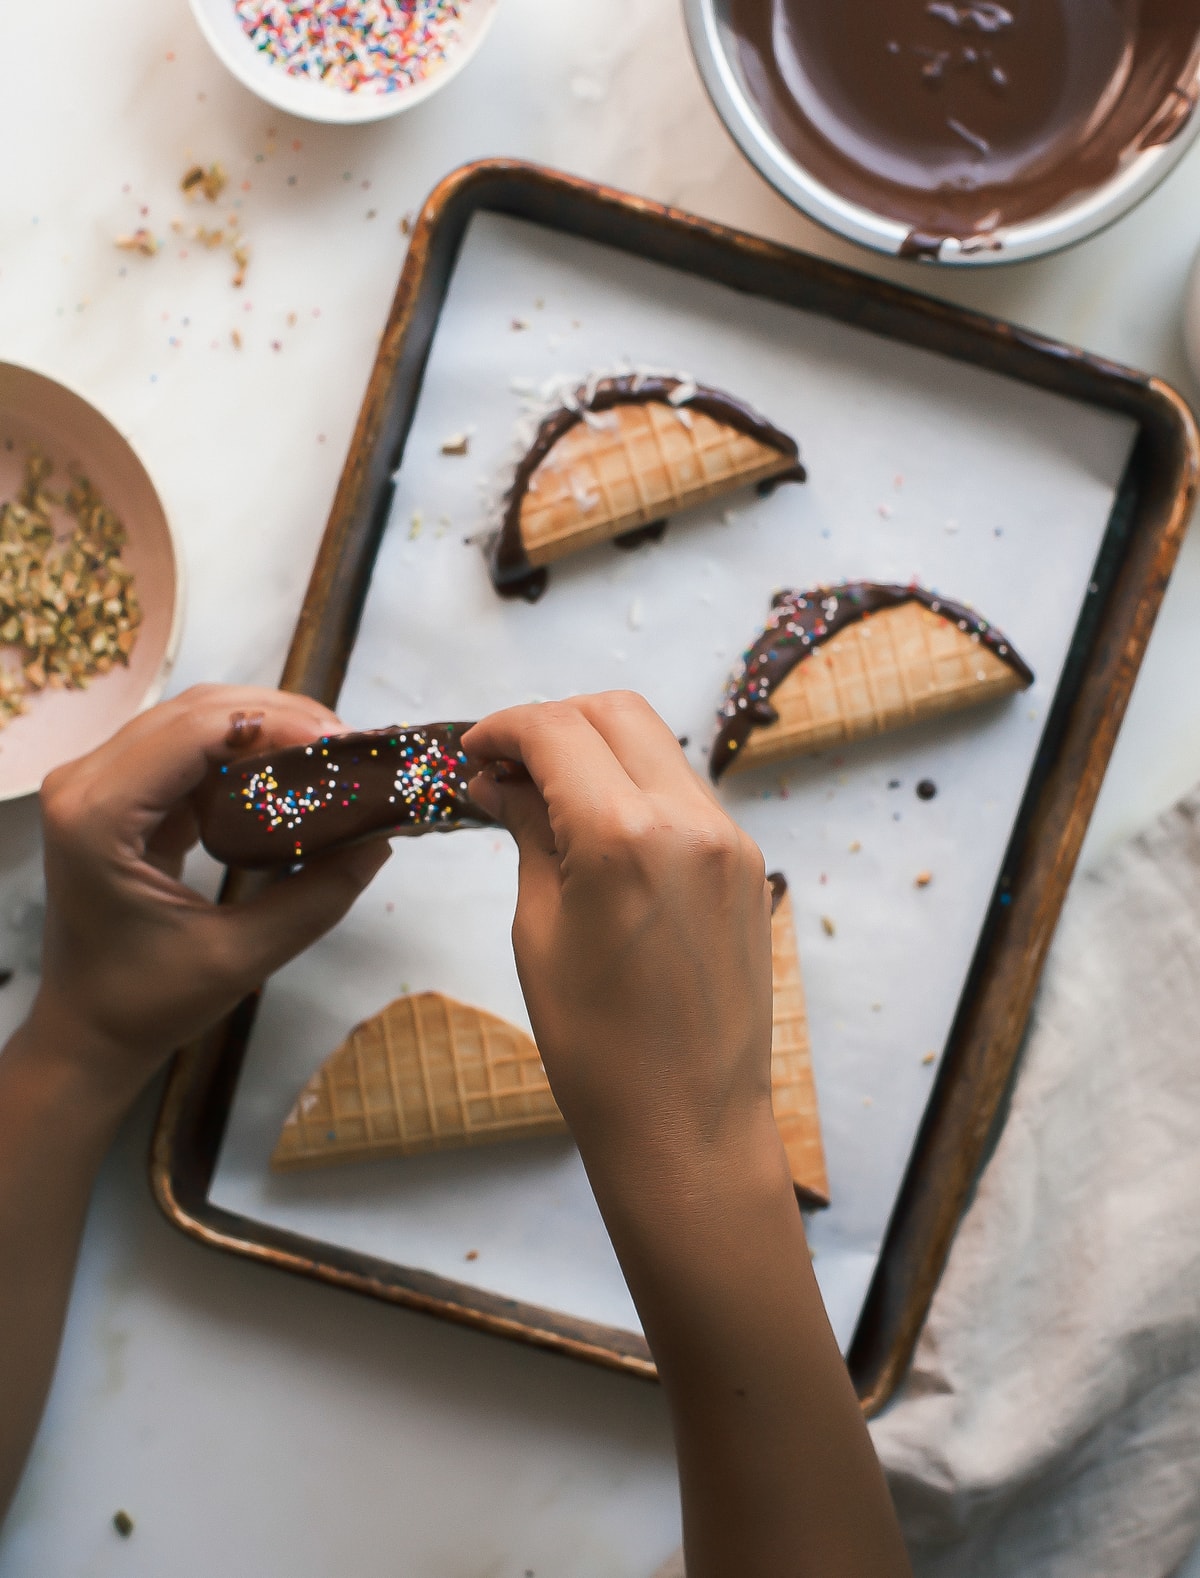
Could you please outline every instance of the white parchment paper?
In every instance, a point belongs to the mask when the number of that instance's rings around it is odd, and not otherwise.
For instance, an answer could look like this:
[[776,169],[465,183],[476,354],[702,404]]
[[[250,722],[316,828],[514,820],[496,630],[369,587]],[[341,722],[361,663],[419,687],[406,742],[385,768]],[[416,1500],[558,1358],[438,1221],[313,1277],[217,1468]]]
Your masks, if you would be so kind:
[[[848,578],[919,582],[975,607],[1009,636],[1038,676],[1033,690],[1002,703],[801,763],[726,781],[721,796],[793,889],[834,1204],[809,1220],[817,1273],[841,1344],[849,1344],[938,1064],[1134,435],[1131,422],[951,361],[518,221],[484,214],[473,219],[439,327],[340,710],[350,727],[478,716],[517,701],[620,686],[644,691],[703,766],[727,674],[762,627],[774,590]],[[437,989],[528,1025],[508,944],[517,864],[506,834],[477,831],[397,844],[395,857],[339,929],[271,981],[256,1024],[211,1193],[216,1202],[251,1217],[579,1317],[636,1331],[638,1323],[573,1146],[555,1139],[273,1178],[266,1161],[296,1090],[353,1025],[405,990]],[[505,476],[524,390],[552,376],[611,368],[622,360],[675,369],[738,395],[799,439],[811,480],[760,500],[751,493],[673,521],[663,542],[626,553],[606,545],[552,569],[549,591],[536,607],[495,597],[479,549],[463,541],[487,521],[482,501]],[[468,456],[443,456],[443,440],[468,431]],[[938,786],[932,801],[914,794],[925,777]]]

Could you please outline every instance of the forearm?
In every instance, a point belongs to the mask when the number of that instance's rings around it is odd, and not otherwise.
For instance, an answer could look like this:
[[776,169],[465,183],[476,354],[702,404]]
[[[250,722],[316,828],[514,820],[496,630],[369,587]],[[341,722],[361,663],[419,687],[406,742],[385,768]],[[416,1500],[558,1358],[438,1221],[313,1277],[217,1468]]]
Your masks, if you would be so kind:
[[85,1216],[94,1178],[124,1110],[124,1103],[91,1086],[50,1030],[23,1026],[0,1053],[0,1519],[8,1509],[36,1430],[53,1374]]
[[825,1315],[786,1168],[777,1164],[769,1142],[743,1165],[715,1164],[710,1178],[687,1175],[669,1199],[635,1198],[627,1179],[608,1187],[602,1180],[598,1194],[668,1396],[676,1435],[689,1578],[901,1578],[910,1571],[887,1491],[853,1390]]

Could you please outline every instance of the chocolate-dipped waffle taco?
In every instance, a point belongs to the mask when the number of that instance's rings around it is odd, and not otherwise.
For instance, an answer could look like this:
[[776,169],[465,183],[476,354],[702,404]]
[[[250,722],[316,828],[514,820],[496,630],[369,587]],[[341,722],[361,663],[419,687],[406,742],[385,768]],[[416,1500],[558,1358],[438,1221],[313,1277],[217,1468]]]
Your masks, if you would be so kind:
[[211,855],[227,864],[247,868],[287,865],[320,853],[377,836],[412,836],[488,824],[490,820],[468,797],[469,763],[460,741],[471,722],[441,722],[324,737],[306,746],[291,747],[237,760],[214,771],[195,799],[202,844]]
[[609,539],[627,547],[647,536],[660,535],[667,516],[752,484],[767,487],[786,480],[805,480],[796,442],[734,396],[675,375],[634,372],[597,378],[570,392],[543,418],[504,498],[501,526],[490,543],[490,567],[494,585],[502,594],[536,600],[545,588],[548,565],[573,552]]
[[745,655],[728,687],[710,760],[711,778],[866,737],[1022,690],[1032,684],[1035,676],[1007,638],[974,611],[917,586],[851,582],[803,591],[784,591],[775,597],[766,629]]

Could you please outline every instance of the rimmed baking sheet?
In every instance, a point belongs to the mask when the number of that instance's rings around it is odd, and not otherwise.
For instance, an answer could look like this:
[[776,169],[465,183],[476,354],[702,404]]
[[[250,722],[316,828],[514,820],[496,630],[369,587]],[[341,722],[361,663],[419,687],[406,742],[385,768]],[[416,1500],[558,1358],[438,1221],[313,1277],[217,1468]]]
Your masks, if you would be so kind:
[[[516,700],[625,685],[644,691],[703,763],[726,674],[760,628],[773,590],[850,577],[920,582],[973,605],[1006,632],[1037,673],[1034,689],[1008,702],[722,786],[724,803],[789,879],[794,896],[834,1204],[809,1220],[818,1276],[841,1344],[849,1346],[961,995],[1137,431],[1132,419],[520,219],[484,212],[472,217],[438,326],[338,710],[350,726],[478,715]],[[637,1332],[637,1321],[572,1146],[551,1140],[272,1178],[265,1165],[279,1125],[299,1086],[353,1024],[404,990],[439,989],[526,1025],[508,941],[516,861],[504,835],[475,832],[405,843],[341,928],[268,984],[252,1033],[209,1198],[242,1216],[603,1327]],[[536,607],[495,597],[478,548],[463,542],[484,523],[483,497],[504,474],[525,394],[551,376],[609,368],[622,361],[680,369],[746,399],[800,440],[811,480],[761,499],[746,495],[673,522],[663,542],[628,553],[601,547],[553,570],[548,593]],[[468,430],[468,456],[443,456],[444,439]],[[922,778],[938,785],[929,802],[913,792]]]

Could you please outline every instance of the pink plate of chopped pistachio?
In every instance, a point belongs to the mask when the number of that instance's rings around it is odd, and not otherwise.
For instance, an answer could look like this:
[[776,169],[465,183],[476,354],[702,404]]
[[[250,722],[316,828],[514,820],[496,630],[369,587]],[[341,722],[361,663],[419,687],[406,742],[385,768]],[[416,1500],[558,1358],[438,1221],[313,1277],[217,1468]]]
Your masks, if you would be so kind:
[[281,110],[313,120],[348,123],[384,119],[424,100],[460,71],[478,48],[494,16],[496,0],[191,0],[192,10],[205,37],[226,66],[244,85]]
[[32,793],[51,769],[96,747],[160,695],[177,650],[182,620],[181,580],[175,546],[164,509],[149,476],[127,441],[99,411],[70,389],[30,369],[0,362],[0,801]]

